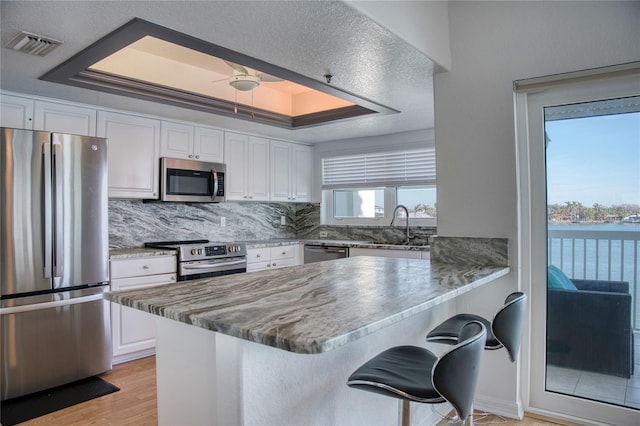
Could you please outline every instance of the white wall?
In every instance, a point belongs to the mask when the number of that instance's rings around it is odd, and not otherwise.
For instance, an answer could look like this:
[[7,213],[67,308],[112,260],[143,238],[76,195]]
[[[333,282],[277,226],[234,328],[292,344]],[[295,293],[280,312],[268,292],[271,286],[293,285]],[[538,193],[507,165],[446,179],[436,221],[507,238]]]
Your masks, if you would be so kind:
[[[508,237],[510,242],[510,259],[514,272],[497,283],[462,297],[458,306],[459,310],[478,310],[477,306],[484,306],[487,314],[502,302],[507,293],[517,288],[516,278],[517,194],[516,189],[513,96],[513,81],[523,79],[640,60],[640,2],[456,2],[449,3],[450,35],[452,63],[450,72],[435,74],[435,127],[438,185],[438,235],[451,236]],[[516,367],[508,363],[506,355],[499,351],[487,353],[478,390],[479,405],[494,409],[502,406],[510,412],[517,403],[518,380]]]
[[451,56],[449,38],[448,1],[378,1],[349,0],[348,3],[372,19],[388,29],[424,53],[440,67],[447,70],[451,68]]

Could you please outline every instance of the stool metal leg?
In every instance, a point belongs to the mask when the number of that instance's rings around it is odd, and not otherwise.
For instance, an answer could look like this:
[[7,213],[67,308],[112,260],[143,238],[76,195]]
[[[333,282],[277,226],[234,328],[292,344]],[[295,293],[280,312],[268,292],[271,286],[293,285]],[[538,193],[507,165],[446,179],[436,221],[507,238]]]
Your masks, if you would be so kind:
[[474,426],[473,417],[474,419],[473,409],[473,405],[471,408],[471,412],[467,417],[465,420],[464,425],[467,426]]
[[411,426],[411,414],[410,401],[403,399],[399,399],[399,422],[401,426]]

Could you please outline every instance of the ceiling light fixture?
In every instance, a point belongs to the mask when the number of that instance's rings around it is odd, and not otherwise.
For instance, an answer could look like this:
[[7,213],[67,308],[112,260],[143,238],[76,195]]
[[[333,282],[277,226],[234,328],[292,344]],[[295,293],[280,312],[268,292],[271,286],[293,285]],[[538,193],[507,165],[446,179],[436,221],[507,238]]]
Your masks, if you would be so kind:
[[258,77],[250,75],[234,75],[228,83],[237,90],[242,91],[250,91],[254,89],[260,85]]

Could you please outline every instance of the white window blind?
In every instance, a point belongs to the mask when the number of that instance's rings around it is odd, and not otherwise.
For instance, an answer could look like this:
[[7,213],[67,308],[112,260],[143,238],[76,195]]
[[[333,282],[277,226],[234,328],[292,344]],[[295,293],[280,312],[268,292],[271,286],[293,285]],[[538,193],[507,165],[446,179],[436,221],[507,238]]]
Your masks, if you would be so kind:
[[435,147],[416,150],[343,156],[322,159],[322,189],[355,188],[389,186],[416,185],[436,185],[436,168]]

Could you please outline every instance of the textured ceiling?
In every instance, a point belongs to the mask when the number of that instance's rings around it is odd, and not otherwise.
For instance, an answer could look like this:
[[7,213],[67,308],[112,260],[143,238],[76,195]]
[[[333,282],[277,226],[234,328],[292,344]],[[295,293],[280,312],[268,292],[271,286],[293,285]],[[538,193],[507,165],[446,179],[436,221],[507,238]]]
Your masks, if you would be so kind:
[[[57,98],[150,114],[154,114],[278,138],[313,143],[340,139],[380,135],[433,128],[433,62],[424,54],[343,2],[321,1],[78,1],[1,1],[1,41],[3,46],[21,30],[52,37],[65,43],[45,57],[37,57],[0,47],[0,89]],[[134,17],[138,17],[259,59],[320,81],[327,71],[334,75],[331,85],[398,110],[397,114],[353,119],[342,122],[295,130],[277,128],[225,117],[41,81],[37,78]]]

